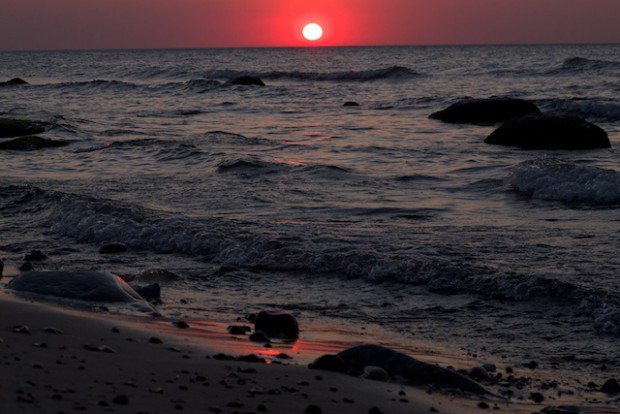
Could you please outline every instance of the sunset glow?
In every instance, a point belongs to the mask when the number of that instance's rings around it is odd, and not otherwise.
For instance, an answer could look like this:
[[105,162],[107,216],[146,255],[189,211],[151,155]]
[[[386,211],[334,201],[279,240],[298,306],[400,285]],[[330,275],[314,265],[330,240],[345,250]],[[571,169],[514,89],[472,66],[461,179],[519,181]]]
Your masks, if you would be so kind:
[[315,41],[320,39],[323,35],[323,30],[321,26],[315,23],[310,23],[303,27],[302,33],[305,39],[309,40],[310,41]]
[[[306,46],[310,43],[319,46],[473,44],[540,43],[620,43],[620,26],[616,23],[620,11],[620,3],[616,0],[508,0],[500,3],[488,0],[438,0],[431,2],[424,0],[295,0],[265,0],[261,2],[249,2],[245,0],[133,0],[129,2],[102,0],[79,1],[75,0],[4,0],[0,21],[0,50],[129,48],[230,47]],[[322,36],[318,35],[318,27],[306,36],[301,31],[308,23],[315,23],[322,28]]]

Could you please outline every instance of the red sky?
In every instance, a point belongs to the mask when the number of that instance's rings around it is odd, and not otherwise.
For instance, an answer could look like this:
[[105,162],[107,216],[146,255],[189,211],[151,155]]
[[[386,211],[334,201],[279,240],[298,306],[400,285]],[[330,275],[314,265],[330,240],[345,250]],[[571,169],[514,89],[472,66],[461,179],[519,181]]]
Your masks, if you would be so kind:
[[297,46],[309,44],[300,35],[304,23],[315,20],[325,28],[325,36],[316,45],[467,44],[533,43],[620,43],[620,0],[0,0],[0,50],[202,47],[271,46]]

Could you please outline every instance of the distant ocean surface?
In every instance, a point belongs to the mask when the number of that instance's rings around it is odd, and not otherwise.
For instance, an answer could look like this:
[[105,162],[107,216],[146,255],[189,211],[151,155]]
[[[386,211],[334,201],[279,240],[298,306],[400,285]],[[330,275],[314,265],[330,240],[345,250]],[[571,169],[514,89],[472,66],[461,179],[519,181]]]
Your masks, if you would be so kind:
[[[68,147],[28,152],[0,151],[0,256],[17,268],[28,250],[41,249],[50,259],[33,265],[39,269],[97,269],[161,280],[163,315],[227,322],[261,308],[294,313],[309,336],[312,324],[337,326],[354,334],[367,327],[368,341],[394,343],[406,348],[410,340],[427,340],[500,357],[513,364],[535,359],[544,367],[579,371],[597,380],[620,368],[620,67],[620,45],[591,46],[416,47],[98,51],[0,53],[0,82],[19,76],[30,84],[0,87],[0,117],[46,120],[55,125],[45,137],[72,141]],[[428,115],[466,97],[481,97],[508,96],[532,100],[544,111],[561,111],[586,118],[608,131],[613,149],[586,151],[527,151],[482,143],[495,127],[448,124],[428,119]],[[260,77],[267,87],[231,86],[225,81],[242,74]],[[99,255],[98,248],[109,241],[126,243],[131,252],[109,256]],[[180,276],[163,282],[161,269]],[[356,101],[360,107],[342,107],[345,101]]]

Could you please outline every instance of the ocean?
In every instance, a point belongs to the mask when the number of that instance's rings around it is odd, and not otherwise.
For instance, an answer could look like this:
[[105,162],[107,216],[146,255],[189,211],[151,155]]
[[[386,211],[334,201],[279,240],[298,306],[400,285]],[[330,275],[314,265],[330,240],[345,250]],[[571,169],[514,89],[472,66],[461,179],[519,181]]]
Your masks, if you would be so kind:
[[[33,264],[38,270],[105,270],[144,282],[159,281],[162,287],[161,313],[171,318],[229,323],[259,309],[293,313],[300,323],[302,337],[375,342],[415,352],[424,341],[514,366],[534,360],[543,368],[600,382],[620,370],[620,166],[620,45],[540,46],[394,47],[0,52],[0,81],[21,77],[28,85],[0,86],[0,117],[46,120],[54,126],[41,136],[71,141],[67,147],[28,152],[0,151],[0,257],[5,258],[5,275],[21,265],[27,252],[39,248],[50,258]],[[494,95],[530,99],[544,111],[559,111],[583,117],[607,130],[613,149],[585,151],[528,151],[482,143],[495,127],[441,123],[427,116],[465,97],[486,98]],[[245,74],[262,78],[266,87],[231,85],[226,80]],[[100,255],[99,246],[118,241],[130,247],[126,254]],[[352,100],[360,106],[342,106]]]

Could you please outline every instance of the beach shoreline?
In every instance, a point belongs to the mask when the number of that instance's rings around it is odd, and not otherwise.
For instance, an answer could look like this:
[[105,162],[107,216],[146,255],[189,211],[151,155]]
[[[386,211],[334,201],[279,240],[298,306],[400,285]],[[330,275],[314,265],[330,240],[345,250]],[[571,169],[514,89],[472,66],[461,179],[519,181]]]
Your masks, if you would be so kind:
[[[215,359],[218,354],[239,356],[256,347],[248,341],[235,340],[213,331],[209,334],[192,334],[190,329],[168,328],[166,323],[144,324],[139,328],[135,319],[123,317],[86,313],[56,308],[46,304],[28,302],[3,292],[0,296],[0,317],[2,321],[1,348],[3,370],[0,400],[1,412],[54,413],[87,410],[91,412],[228,412],[304,413],[312,405],[320,407],[323,413],[366,413],[375,407],[384,413],[425,413],[430,412],[463,413],[480,411],[481,398],[463,398],[394,383],[379,382],[333,373],[308,369],[293,359],[267,364]],[[533,412],[531,404],[517,404],[498,401],[486,401],[489,406],[513,412]]]

